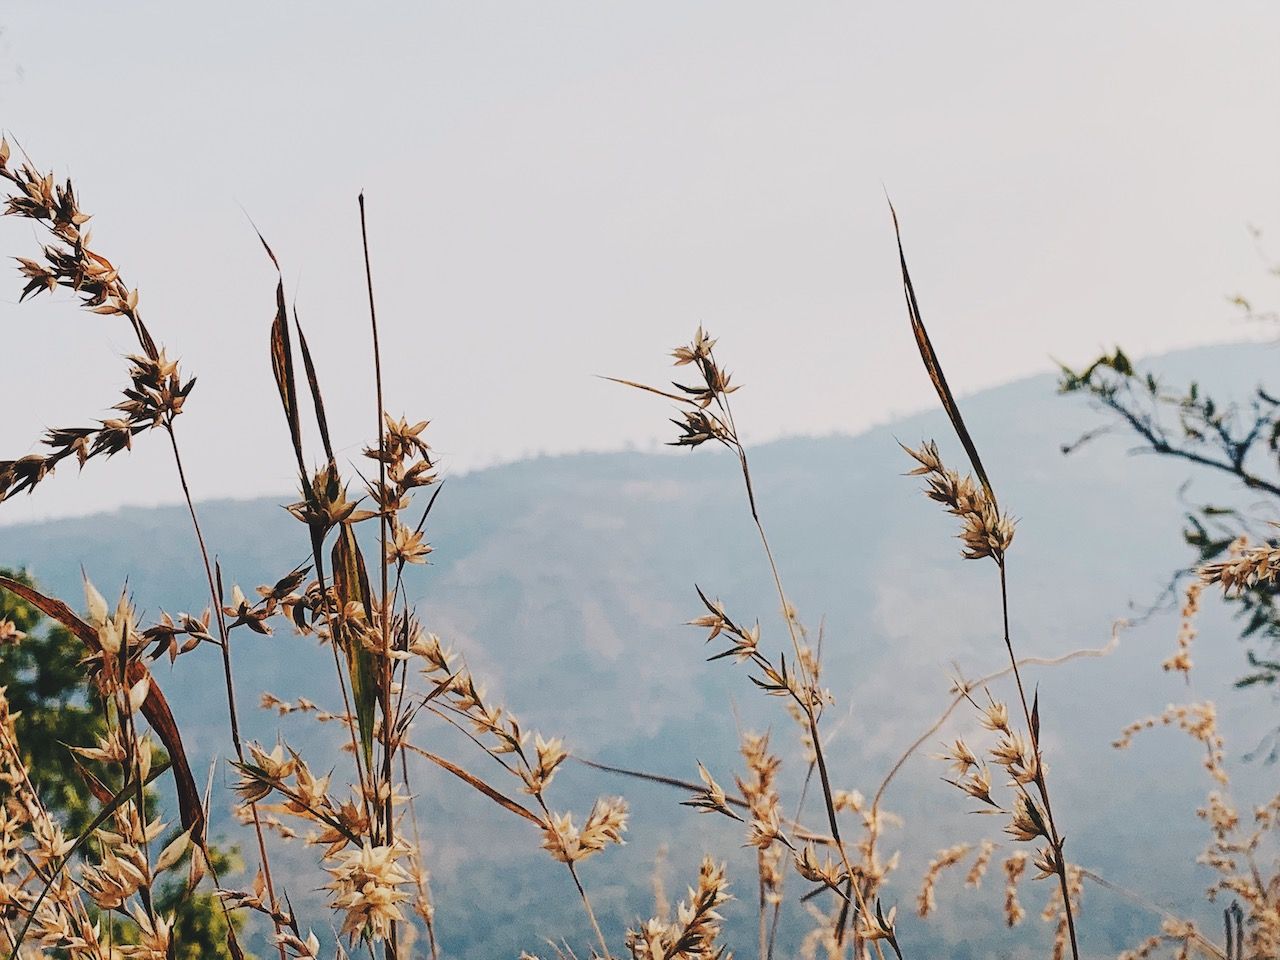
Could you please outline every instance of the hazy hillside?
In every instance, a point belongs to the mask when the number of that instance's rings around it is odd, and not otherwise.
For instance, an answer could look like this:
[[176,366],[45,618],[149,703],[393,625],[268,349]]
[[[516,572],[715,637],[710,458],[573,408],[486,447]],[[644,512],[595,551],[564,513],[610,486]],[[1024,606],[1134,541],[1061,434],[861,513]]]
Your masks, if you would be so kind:
[[[448,480],[429,526],[433,563],[409,584],[426,625],[458,647],[530,727],[564,736],[584,756],[689,778],[699,758],[728,782],[736,754],[735,722],[790,738],[793,730],[775,701],[763,702],[738,668],[705,662],[701,634],[680,624],[698,613],[695,582],[744,620],[759,616],[769,645],[785,642],[732,461],[716,451],[588,454],[523,462]],[[826,677],[839,701],[829,717],[837,785],[871,792],[898,754],[943,708],[953,663],[972,676],[1002,665],[993,570],[960,560],[950,519],[922,497],[897,444],[935,436],[956,467],[962,459],[942,416],[930,413],[855,437],[791,439],[752,451],[758,500],[793,600],[812,629],[824,622]],[[1058,448],[1098,420],[1076,400],[1057,398],[1047,376],[974,395],[963,406],[1003,501],[1021,519],[1010,563],[1013,628],[1024,653],[1047,656],[1106,643],[1114,620],[1153,597],[1185,555],[1179,537],[1181,470],[1104,440],[1067,459]],[[1159,732],[1123,755],[1108,746],[1123,724],[1190,694],[1159,670],[1177,626],[1166,616],[1125,634],[1116,654],[1036,673],[1059,814],[1075,858],[1161,902],[1189,902],[1205,882],[1191,862],[1204,837],[1194,812],[1207,789],[1195,750],[1185,739]],[[581,933],[571,886],[537,855],[537,839],[526,826],[433,773],[421,805],[434,859],[441,929],[450,955],[489,959],[537,948],[546,936]],[[201,575],[184,512],[167,507],[0,529],[0,564],[29,566],[47,588],[79,604],[81,565],[105,593],[126,583],[147,612],[203,608]],[[957,957],[1018,955],[1019,945],[1045,943],[1038,920],[1007,936],[998,923],[999,882],[993,876],[979,895],[945,880],[940,914],[924,925],[909,914],[921,871],[934,850],[963,837],[999,836],[1000,822],[971,816],[935,760],[915,759],[889,792],[886,805],[907,820],[894,894],[902,904],[901,937]],[[679,795],[576,768],[556,784],[567,807],[597,792],[625,792],[635,804],[630,845],[589,862],[583,870],[613,928],[650,908],[647,889],[655,848],[670,840],[669,887],[681,891],[704,844],[734,852],[742,840],[731,826],[678,807]],[[206,532],[229,580],[248,588],[281,576],[307,553],[303,529],[272,500],[202,504]],[[273,739],[277,719],[250,709],[259,692],[330,698],[330,654],[290,635],[264,639],[244,635],[235,653],[241,704],[255,736]],[[1236,757],[1280,714],[1264,695],[1225,693],[1243,658],[1232,629],[1210,602],[1196,650],[1195,696],[1218,698]],[[198,653],[159,673],[202,762],[228,750],[221,678],[211,657]],[[1157,364],[1174,377],[1195,370],[1205,382],[1253,384],[1276,360],[1272,348],[1232,346],[1175,354]],[[1097,890],[1086,895],[1083,944],[1091,957],[1129,943],[1150,919]],[[480,771],[482,758],[465,740],[420,720],[418,736]],[[750,928],[753,881],[745,857],[737,854],[741,917]],[[490,866],[498,848],[528,864],[518,876]],[[1254,767],[1239,783],[1266,782],[1276,771]],[[284,732],[320,750],[311,734],[286,722]],[[963,712],[943,734],[976,727]],[[1217,487],[1205,477],[1192,492],[1205,497]],[[464,915],[478,940],[459,940]]]

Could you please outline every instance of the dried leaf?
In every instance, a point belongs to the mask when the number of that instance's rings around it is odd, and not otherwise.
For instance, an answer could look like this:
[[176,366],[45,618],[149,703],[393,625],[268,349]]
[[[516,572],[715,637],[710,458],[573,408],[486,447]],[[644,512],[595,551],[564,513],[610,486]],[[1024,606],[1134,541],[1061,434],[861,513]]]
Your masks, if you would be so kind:
[[526,808],[514,800],[504,795],[467,771],[445,759],[420,748],[412,747],[414,751],[451,773],[506,809],[528,820],[541,828],[545,826],[542,820]]
[[976,447],[966,427],[922,320],[917,300],[906,262],[896,211],[890,201],[890,208],[897,240],[904,291],[913,332],[925,367],[951,423],[967,454],[975,472],[993,506],[997,505],[995,494],[981,461]]

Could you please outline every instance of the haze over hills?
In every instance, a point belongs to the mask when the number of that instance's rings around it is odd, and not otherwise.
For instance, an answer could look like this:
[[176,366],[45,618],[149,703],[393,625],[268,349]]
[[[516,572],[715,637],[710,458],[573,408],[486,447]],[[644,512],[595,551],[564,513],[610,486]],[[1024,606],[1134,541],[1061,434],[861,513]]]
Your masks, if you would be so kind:
[[[544,458],[473,473],[446,483],[428,527],[433,563],[408,581],[425,625],[454,645],[531,728],[562,735],[581,756],[689,779],[700,759],[726,784],[736,766],[736,728],[772,729],[786,757],[795,757],[793,728],[777,702],[761,697],[730,662],[706,663],[702,633],[681,624],[699,613],[695,582],[742,620],[761,619],[765,646],[782,647],[785,636],[733,462],[719,450],[685,454],[611,453]],[[757,498],[790,596],[813,633],[822,625],[825,677],[838,701],[826,720],[836,786],[872,792],[895,758],[946,706],[950,672],[980,675],[1003,666],[997,587],[990,565],[961,561],[952,520],[925,500],[897,443],[936,437],[950,465],[964,465],[943,415],[930,412],[861,435],[784,440],[750,451]],[[1013,630],[1023,655],[1050,656],[1106,644],[1114,621],[1154,598],[1186,556],[1180,537],[1182,467],[1152,458],[1126,457],[1114,441],[1100,441],[1065,459],[1058,448],[1099,421],[1079,400],[1055,397],[1052,378],[1037,377],[968,397],[961,404],[1004,504],[1021,519],[1010,561]],[[1190,691],[1161,672],[1177,623],[1161,616],[1124,633],[1114,653],[1035,672],[1059,813],[1073,858],[1161,903],[1195,903],[1206,877],[1192,862],[1205,839],[1194,812],[1208,790],[1194,745],[1172,733],[1152,733],[1125,754],[1109,746],[1125,723],[1191,697],[1217,699],[1234,760],[1274,723],[1278,712],[1264,694],[1227,692],[1244,661],[1232,624],[1208,602]],[[441,774],[423,770],[421,799],[447,956],[508,957],[562,934],[583,940],[574,893],[558,866],[544,862],[531,829]],[[184,510],[129,508],[116,513],[0,529],[0,564],[29,567],[45,588],[79,606],[81,566],[106,595],[126,584],[146,614],[204,609],[202,575]],[[936,849],[962,839],[999,838],[1002,822],[967,815],[968,803],[941,779],[943,765],[922,755],[910,762],[885,799],[906,824],[888,840],[904,851],[895,885],[903,940],[957,957],[1039,956],[1048,934],[1035,919],[1007,935],[999,921],[999,880],[975,895],[952,876],[940,886],[941,912],[924,924],[910,910],[923,867]],[[570,765],[552,789],[565,805],[583,813],[596,793],[624,792],[634,804],[629,846],[586,863],[583,874],[611,931],[651,909],[647,886],[657,845],[670,842],[669,887],[682,891],[705,845],[729,857],[741,900],[732,912],[745,954],[754,920],[752,869],[734,825],[678,807],[681,794]],[[250,735],[270,741],[278,728],[315,759],[335,745],[315,728],[252,709],[260,691],[335,704],[331,655],[306,638],[242,635],[235,650],[239,698]],[[229,582],[250,587],[277,579],[307,555],[305,532],[278,504],[286,498],[201,504],[202,521]],[[214,657],[199,651],[157,671],[199,764],[228,753],[223,685]],[[1154,368],[1241,394],[1266,376],[1276,352],[1256,343],[1203,349],[1162,357]],[[1087,955],[1109,955],[1155,927],[1156,920],[1090,887],[1083,920]],[[502,775],[457,734],[419,720],[417,738],[487,776]],[[1275,770],[1241,765],[1238,790],[1261,789]],[[976,723],[963,709],[937,737],[975,734]],[[799,759],[784,764],[789,803],[799,794]],[[1201,475],[1191,496],[1206,499],[1223,486]],[[785,941],[793,946],[802,927],[798,910],[788,921]],[[522,864],[519,874],[495,868],[498,851]]]

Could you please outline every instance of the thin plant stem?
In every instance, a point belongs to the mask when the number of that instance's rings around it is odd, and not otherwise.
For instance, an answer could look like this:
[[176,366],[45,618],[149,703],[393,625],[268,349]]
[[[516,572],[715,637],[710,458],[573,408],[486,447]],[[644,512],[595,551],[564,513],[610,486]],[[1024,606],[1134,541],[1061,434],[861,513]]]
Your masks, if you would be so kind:
[[1006,562],[1001,556],[996,560],[999,569],[1003,631],[1004,639],[1036,759],[1036,772],[1035,783],[1045,807],[1046,820],[1054,850],[1054,859],[1060,883],[1073,960],[1079,960],[1079,951],[1065,860],[1050,801],[1039,738],[1038,725],[1033,719],[1026,696],[1017,658],[1014,652],[1010,635]]
[[360,749],[353,719],[355,715],[349,695],[338,649],[334,625],[334,615],[329,606],[328,591],[322,558],[322,544],[313,536],[312,556],[316,571],[318,588],[321,595],[325,618],[330,626],[330,643],[346,719],[345,724],[350,735],[356,773],[366,817],[372,824],[373,818],[369,800],[369,792],[360,758]]
[[[1093,871],[1080,866],[1079,871],[1083,877],[1120,896],[1167,921],[1181,923],[1181,919],[1143,896],[1112,882]],[[1190,937],[1200,943],[1207,953],[1220,960],[1231,960],[1230,956],[1216,944],[1193,928],[1189,932]]]
[[240,735],[230,650],[224,613],[209,554],[190,491],[174,429],[171,420],[166,425],[181,487],[191,520],[206,575],[214,616],[218,626],[229,717],[233,745],[239,761],[244,759],[242,739]]
[[606,939],[598,923],[588,895],[577,874],[575,867],[571,863],[567,865],[583,904],[591,925],[603,952],[604,960],[611,960],[611,956]]
[[[415,850],[419,859],[415,873],[414,880],[423,903],[423,914],[432,960],[438,960],[438,948],[434,920],[429,910],[431,894],[429,884],[424,876],[421,861],[423,847],[414,798],[410,792],[408,803]],[[403,780],[407,793],[409,789],[409,774],[407,753],[401,749],[400,754],[402,768]]]
[[[379,519],[381,544],[379,617],[382,637],[380,697],[383,716],[383,758],[382,783],[386,785],[387,795],[382,813],[383,821],[383,839],[388,846],[394,842],[394,826],[391,783],[393,767],[393,718],[391,712],[391,690],[393,678],[390,635],[390,615],[394,605],[388,604],[388,565],[387,561],[388,517],[386,474],[385,414],[380,350],[363,191],[358,197],[362,243],[370,317],[376,389],[379,483]],[[388,957],[394,958],[397,953],[397,924],[393,919],[387,944]]]
[[[804,679],[807,692],[803,698],[793,690],[789,693],[804,714],[813,746],[831,834],[861,911],[866,918],[871,917],[861,885],[854,880],[854,871],[840,833],[834,797],[818,727],[818,719],[812,704],[812,694],[816,692],[816,685],[805,664],[801,652],[801,642],[796,628],[794,612],[787,598],[778,567],[758,510],[746,452],[739,439],[727,394],[717,390],[716,401],[724,413],[731,438],[731,447],[737,454],[748,500],[749,509],[767,560],[795,654],[796,664]],[[877,955],[883,960],[883,952],[877,939],[874,943]],[[855,932],[855,954],[859,953],[859,937]],[[843,937],[843,922],[837,933],[838,940]]]
[[[169,437],[180,484],[196,538],[207,580],[215,621],[218,626],[229,719],[234,748],[239,762],[244,760],[243,745],[239,729],[228,628],[209,553],[187,479],[173,424],[173,417],[171,413],[165,421],[165,429]],[[281,926],[277,918],[280,911],[262,826],[256,802],[250,808],[261,867],[277,934],[281,933]],[[285,947],[281,942],[277,947],[281,960],[287,960]]]
[[[368,238],[364,194],[358,196],[362,244],[370,318],[375,378],[380,498],[386,497],[386,471],[385,412],[380,347]],[[388,528],[388,509],[385,503],[379,501],[379,516],[382,557],[379,565],[381,584],[381,606],[380,616],[383,650],[382,691],[382,707],[384,715],[384,748],[383,769],[385,782],[390,783],[392,766],[390,738],[390,689],[392,680],[390,650],[390,626],[387,614],[388,574],[387,556]],[[391,802],[388,798],[385,809],[387,842],[392,840]]]

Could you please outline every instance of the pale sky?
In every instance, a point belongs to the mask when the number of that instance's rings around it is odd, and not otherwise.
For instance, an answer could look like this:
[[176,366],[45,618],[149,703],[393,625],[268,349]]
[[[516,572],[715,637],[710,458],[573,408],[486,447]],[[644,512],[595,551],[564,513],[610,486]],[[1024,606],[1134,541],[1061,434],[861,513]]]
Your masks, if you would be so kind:
[[[356,194],[367,191],[390,408],[430,420],[446,475],[538,453],[648,446],[669,436],[664,403],[592,379],[596,373],[662,381],[666,351],[703,323],[722,340],[718,353],[744,384],[735,413],[749,439],[860,429],[932,403],[905,320],[884,190],[897,203],[924,313],[954,387],[966,392],[1051,368],[1050,356],[1077,362],[1118,341],[1135,354],[1256,335],[1225,301],[1238,291],[1274,306],[1276,290],[1245,226],[1280,229],[1280,6],[1268,3],[938,3],[572,2],[101,4],[8,3],[0,7],[0,123],[43,166],[73,175],[95,228],[95,244],[139,289],[148,326],[200,381],[180,422],[198,498],[286,492],[295,481],[265,351],[275,280],[246,219],[251,215],[280,255],[318,362],[337,443],[353,458],[375,429]],[[80,314],[68,297],[18,306],[19,278],[0,274],[1,458],[27,454],[44,427],[88,423],[116,401],[131,340],[122,322]],[[0,505],[0,524],[177,498],[162,438],[144,435],[131,455],[61,474],[34,494]],[[0,254],[31,255],[39,238],[28,223],[2,222]]]

